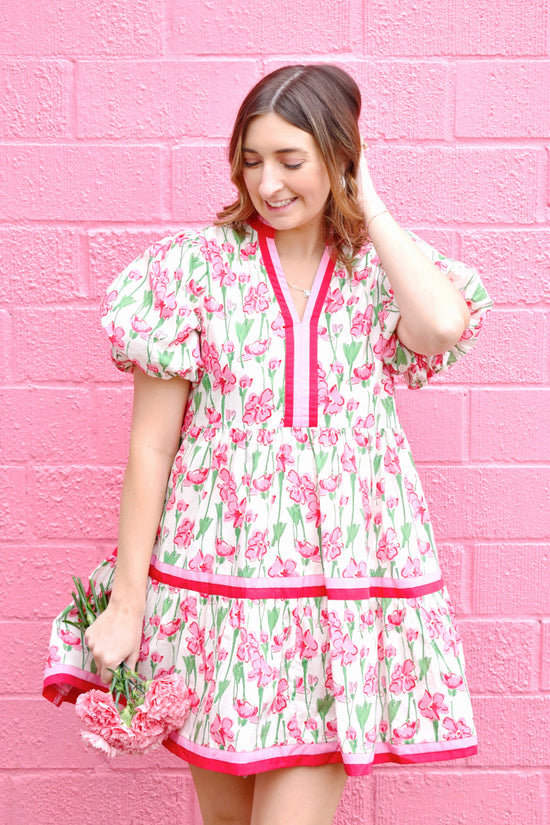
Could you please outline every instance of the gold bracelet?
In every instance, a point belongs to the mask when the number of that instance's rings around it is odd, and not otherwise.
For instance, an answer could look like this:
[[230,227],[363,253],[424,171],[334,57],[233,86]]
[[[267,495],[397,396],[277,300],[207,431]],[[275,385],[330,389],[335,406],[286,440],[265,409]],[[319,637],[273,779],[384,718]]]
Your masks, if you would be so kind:
[[366,225],[366,229],[368,233],[369,227],[373,220],[377,217],[383,214],[388,213],[391,211],[386,208],[383,209],[373,215],[369,220]]

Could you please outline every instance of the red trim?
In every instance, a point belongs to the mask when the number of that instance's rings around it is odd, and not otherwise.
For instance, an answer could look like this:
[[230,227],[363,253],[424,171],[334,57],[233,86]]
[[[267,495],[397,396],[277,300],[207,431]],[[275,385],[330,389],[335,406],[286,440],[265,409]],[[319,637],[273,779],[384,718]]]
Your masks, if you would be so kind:
[[291,588],[283,584],[278,585],[275,580],[266,587],[254,587],[220,583],[213,580],[198,581],[185,577],[184,572],[178,575],[159,570],[151,564],[148,574],[151,579],[170,586],[185,589],[202,594],[223,596],[228,598],[251,599],[266,599],[277,598],[288,599],[308,597],[322,597],[327,596],[333,600],[344,599],[391,598],[413,598],[439,591],[443,586],[442,578],[423,585],[403,588],[373,585],[352,587],[350,578],[350,586],[343,588],[331,588],[330,586],[314,584]]
[[324,274],[323,279],[311,317],[309,330],[310,334],[310,380],[309,413],[310,426],[318,426],[318,393],[319,387],[318,364],[318,325],[319,319],[328,291],[336,262],[335,258],[332,255],[330,261]]
[[68,702],[74,704],[80,694],[92,690],[99,690],[108,691],[108,687],[86,680],[65,672],[49,675],[44,680],[42,694],[46,699],[56,705],[60,705],[64,702]]
[[375,753],[372,761],[363,763],[347,762],[340,751],[326,752],[318,754],[303,754],[268,758],[246,763],[235,763],[196,754],[168,738],[162,744],[175,755],[191,764],[205,769],[238,776],[245,776],[277,769],[300,766],[313,766],[331,764],[343,764],[346,774],[350,776],[361,776],[370,775],[374,765],[388,763],[405,764],[418,764],[437,761],[445,761],[473,756],[477,753],[477,745],[449,750],[437,750],[421,753],[413,753],[409,755],[386,752]]

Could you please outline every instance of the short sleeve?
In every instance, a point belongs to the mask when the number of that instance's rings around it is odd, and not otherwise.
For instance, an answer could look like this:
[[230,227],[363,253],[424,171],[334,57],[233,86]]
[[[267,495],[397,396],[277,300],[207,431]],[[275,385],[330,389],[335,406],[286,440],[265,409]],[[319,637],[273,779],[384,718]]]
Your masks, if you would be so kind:
[[201,257],[196,235],[185,232],[154,244],[128,266],[111,284],[102,303],[102,324],[110,340],[112,360],[121,371],[132,371],[136,365],[146,374],[166,379],[178,376],[194,382],[199,381],[202,375],[202,366],[200,358],[200,336],[202,317],[200,296],[206,291],[200,282],[205,277],[206,263]]
[[389,299],[384,303],[388,319],[386,329],[392,330],[393,344],[387,347],[385,361],[391,372],[402,376],[410,388],[419,388],[425,385],[431,378],[447,369],[472,349],[476,341],[492,302],[476,269],[442,255],[436,250],[413,233],[408,233],[429,259],[452,281],[462,294],[470,310],[470,321],[461,338],[453,347],[444,353],[428,356],[413,352],[401,343],[395,332],[400,315],[386,276],[382,272],[385,283],[383,289]]

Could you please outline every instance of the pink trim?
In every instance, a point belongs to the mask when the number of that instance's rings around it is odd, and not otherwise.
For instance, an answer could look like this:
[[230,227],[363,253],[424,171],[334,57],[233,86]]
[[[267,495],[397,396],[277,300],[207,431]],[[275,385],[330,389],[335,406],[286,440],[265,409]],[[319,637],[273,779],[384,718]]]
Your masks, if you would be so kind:
[[101,682],[99,676],[88,671],[84,671],[71,665],[65,665],[53,668],[48,668],[45,674],[42,695],[49,701],[56,705],[66,702],[75,703],[77,698],[81,693],[96,689],[108,691],[108,687]]
[[206,594],[249,599],[319,597],[327,596],[332,599],[363,598],[377,597],[382,598],[412,598],[436,592],[443,587],[443,581],[439,573],[415,578],[412,585],[410,581],[379,577],[355,579],[339,579],[325,578],[322,574],[281,579],[264,577],[247,579],[239,576],[208,574],[179,568],[162,562],[154,555],[149,570],[149,575],[152,579],[168,585]]
[[373,765],[391,762],[403,764],[418,764],[433,761],[442,761],[473,756],[477,751],[477,741],[475,737],[449,742],[423,743],[416,745],[398,745],[390,743],[378,743],[370,760],[366,754],[342,754],[337,743],[321,743],[317,745],[293,745],[268,748],[250,752],[240,753],[233,751],[223,751],[193,743],[175,732],[163,743],[166,748],[179,757],[197,766],[233,775],[247,775],[284,767],[342,763],[348,775],[366,775],[371,773]]

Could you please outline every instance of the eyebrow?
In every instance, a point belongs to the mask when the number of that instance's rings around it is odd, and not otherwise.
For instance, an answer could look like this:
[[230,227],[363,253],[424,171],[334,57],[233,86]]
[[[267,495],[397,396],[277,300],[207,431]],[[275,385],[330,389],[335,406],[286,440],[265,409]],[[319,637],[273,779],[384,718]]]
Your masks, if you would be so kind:
[[[305,154],[308,153],[306,149],[302,147],[291,147],[287,148],[280,149],[275,151],[275,154],[283,154],[295,152],[301,152]],[[254,154],[261,154],[256,150],[246,147],[242,147],[242,152],[246,152]]]

